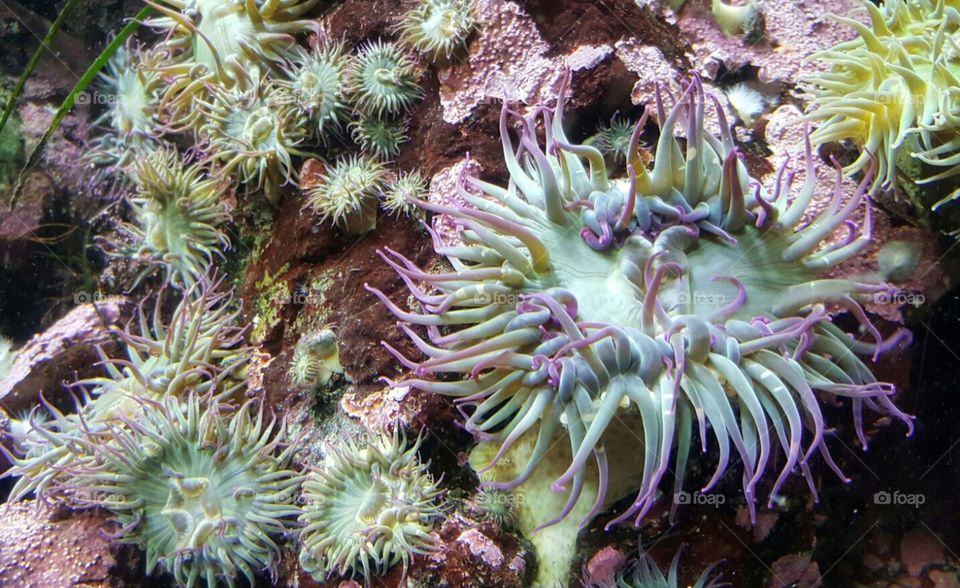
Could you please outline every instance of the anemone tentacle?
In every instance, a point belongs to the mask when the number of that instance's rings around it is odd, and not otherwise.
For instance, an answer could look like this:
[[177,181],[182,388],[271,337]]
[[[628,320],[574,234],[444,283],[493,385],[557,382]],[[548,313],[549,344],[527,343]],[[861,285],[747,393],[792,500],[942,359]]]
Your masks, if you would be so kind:
[[[770,491],[771,504],[790,473],[798,470],[814,489],[808,462],[818,453],[839,474],[825,443],[829,435],[816,394],[850,398],[857,434],[864,446],[863,407],[898,418],[912,431],[912,420],[891,403],[892,385],[877,382],[858,354],[877,354],[910,340],[905,330],[883,339],[859,304],[891,289],[885,284],[830,275],[830,271],[869,242],[869,221],[859,229],[849,219],[868,204],[869,177],[846,199],[839,184],[828,207],[812,219],[803,220],[816,183],[809,141],[806,149],[805,182],[794,192],[792,175],[779,170],[777,182],[769,193],[747,175],[728,129],[715,138],[702,129],[707,98],[696,77],[668,112],[657,98],[661,132],[651,172],[641,165],[636,131],[627,157],[629,180],[609,180],[602,155],[591,148],[573,145],[562,132],[563,90],[556,109],[541,107],[525,118],[502,108],[501,127],[510,187],[502,188],[476,180],[463,180],[459,191],[467,205],[445,206],[417,200],[419,208],[454,219],[462,245],[447,246],[432,232],[435,245],[450,261],[454,271],[430,274],[389,248],[379,254],[399,274],[419,302],[420,311],[405,311],[373,287],[369,289],[401,320],[401,327],[426,358],[413,360],[384,345],[415,377],[401,384],[453,397],[465,416],[468,430],[502,444],[489,469],[528,431],[538,436],[532,455],[516,480],[488,484],[495,489],[516,488],[532,475],[558,433],[567,431],[573,460],[553,488],[570,494],[560,521],[578,501],[589,459],[598,461],[600,492],[589,519],[617,496],[604,496],[609,468],[605,460],[604,433],[611,420],[628,414],[640,418],[644,467],[635,501],[610,524],[630,519],[638,523],[651,508],[675,453],[676,489],[680,489],[695,422],[703,452],[714,441],[719,449],[718,467],[703,491],[714,487],[735,457],[743,464],[743,491],[752,517],[761,479],[777,459],[784,463]],[[873,343],[857,342],[830,322],[833,308],[849,309]],[[520,124],[519,146],[508,135],[511,120]],[[847,231],[840,243],[827,244],[836,231]],[[541,121],[547,133],[542,144],[535,133]],[[466,181],[484,193],[480,198],[465,189]],[[409,325],[425,326],[428,341]],[[687,137],[684,150],[676,135]]]

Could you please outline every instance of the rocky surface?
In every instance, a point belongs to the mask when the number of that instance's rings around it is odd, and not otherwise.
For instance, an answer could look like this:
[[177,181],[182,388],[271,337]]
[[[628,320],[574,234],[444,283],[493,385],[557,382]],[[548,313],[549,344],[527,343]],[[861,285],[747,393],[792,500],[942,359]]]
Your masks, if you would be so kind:
[[[814,470],[821,503],[815,503],[802,479],[796,476],[782,490],[787,499],[761,511],[756,525],[749,525],[735,474],[717,486],[722,503],[683,508],[678,527],[671,526],[661,504],[640,527],[603,531],[604,516],[582,531],[577,565],[598,581],[611,578],[644,544],[664,570],[682,544],[681,578],[692,583],[707,564],[720,560],[724,578],[736,586],[845,585],[851,577],[871,586],[956,586],[959,544],[956,497],[940,495],[960,482],[947,448],[953,443],[957,408],[937,410],[959,382],[925,382],[909,364],[954,362],[957,297],[946,294],[953,271],[944,255],[953,245],[878,209],[873,222],[876,245],[844,268],[845,275],[877,271],[877,253],[884,242],[905,239],[921,244],[920,270],[901,286],[926,297],[921,309],[883,300],[868,307],[890,330],[905,321],[917,330],[916,344],[876,366],[904,389],[897,401],[919,416],[927,442],[905,448],[901,432],[880,421],[868,426],[872,452],[864,455],[854,444],[848,409],[827,407],[830,422],[839,423],[831,447],[853,484],[846,487],[821,463]],[[802,59],[850,35],[820,19],[825,11],[845,12],[858,3],[848,0],[767,2],[766,37],[751,45],[724,35],[712,21],[707,0],[690,0],[677,15],[657,2],[564,0],[560,2],[479,0],[483,26],[470,39],[465,59],[446,67],[422,67],[423,101],[414,109],[407,142],[395,162],[399,170],[422,169],[431,180],[430,201],[454,202],[457,178],[464,172],[501,183],[506,179],[498,128],[500,98],[507,97],[519,109],[555,100],[564,65],[572,70],[570,133],[581,140],[617,111],[637,118],[658,89],[672,93],[694,71],[719,98],[731,122],[735,117],[720,94],[733,83],[748,82],[764,90],[770,102],[756,127],[736,126],[752,172],[770,181],[789,152],[795,165],[804,129],[790,123],[803,107],[795,84]],[[427,429],[424,454],[433,459],[432,469],[462,496],[474,492],[478,480],[464,464],[471,440],[453,424],[458,416],[450,401],[381,380],[402,380],[403,372],[381,341],[412,357],[418,352],[395,325],[395,319],[363,286],[368,283],[396,301],[406,296],[405,286],[376,254],[387,246],[431,271],[443,268],[418,220],[381,216],[376,231],[359,238],[346,238],[303,207],[304,195],[291,190],[278,208],[261,217],[238,208],[232,268],[255,352],[250,387],[290,422],[298,460],[309,466],[319,462],[323,444],[364,428],[377,430],[396,423],[411,430]],[[60,520],[25,504],[9,506],[0,515],[0,585],[120,585],[130,569],[117,570],[108,542],[92,531],[104,522],[93,514]],[[95,370],[92,344],[109,342],[105,329],[120,317],[123,303],[80,306],[65,314],[63,305],[30,300],[29,317],[48,311],[59,321],[25,345],[13,369],[0,382],[0,400],[12,411],[26,408],[67,379]],[[411,586],[526,586],[537,561],[525,540],[454,508],[437,531],[441,546],[433,556],[416,559],[409,576]],[[0,211],[0,248],[6,268],[21,267],[38,254],[37,233],[66,194],[80,216],[92,216],[81,176],[70,164],[90,113],[82,110],[67,124],[63,148],[51,148],[43,169],[31,174],[15,211]],[[287,373],[296,342],[323,326],[335,330],[345,377],[323,392],[292,390]],[[390,32],[406,5],[396,0],[345,0],[322,10],[320,18],[330,35],[354,43]],[[923,509],[877,505],[875,492],[895,491],[879,481],[908,479],[917,460],[932,471],[918,490],[929,499]],[[61,89],[42,76],[21,112],[35,138]],[[357,582],[336,577],[320,584],[297,570],[295,550],[288,544],[278,584],[354,588]],[[833,189],[835,176],[827,157],[817,157],[819,206]],[[691,461],[690,488],[707,482],[714,458]],[[320,175],[323,163],[311,158],[302,168],[305,185]],[[376,585],[401,586],[397,567]],[[445,240],[454,238],[454,226],[434,225]],[[937,304],[947,318],[930,320]]]

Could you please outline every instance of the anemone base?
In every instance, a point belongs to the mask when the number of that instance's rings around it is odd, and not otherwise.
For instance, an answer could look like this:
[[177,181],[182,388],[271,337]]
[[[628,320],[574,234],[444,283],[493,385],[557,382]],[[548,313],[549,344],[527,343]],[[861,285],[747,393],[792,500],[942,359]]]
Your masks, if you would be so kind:
[[[552,485],[567,469],[572,458],[566,434],[562,432],[530,478],[510,492],[516,497],[517,530],[530,540],[537,550],[537,572],[532,588],[552,588],[570,585],[571,568],[577,553],[577,538],[583,521],[590,517],[598,491],[598,471],[595,463],[588,464],[583,488],[577,502],[567,516],[554,524],[540,528],[556,519],[563,510],[569,497],[569,493],[553,491]],[[617,500],[630,494],[640,484],[643,467],[643,452],[630,451],[632,444],[615,442],[625,436],[643,436],[639,419],[628,418],[612,422],[604,436],[609,460],[618,465],[618,470],[609,472],[606,508]],[[536,431],[531,431],[519,438],[494,466],[479,475],[484,482],[509,482],[516,479],[530,459],[537,438]],[[470,464],[478,473],[488,464],[501,447],[498,442],[481,442],[471,451]]]

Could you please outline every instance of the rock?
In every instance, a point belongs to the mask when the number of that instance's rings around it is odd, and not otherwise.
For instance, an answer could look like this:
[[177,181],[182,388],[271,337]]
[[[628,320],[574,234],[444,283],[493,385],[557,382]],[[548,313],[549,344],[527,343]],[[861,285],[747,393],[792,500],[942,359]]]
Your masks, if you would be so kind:
[[62,518],[54,511],[31,500],[3,505],[0,509],[0,585],[28,588],[66,587],[70,586],[103,587],[116,586],[116,581],[109,576],[116,562],[110,548],[110,542],[101,532],[105,522],[102,517],[93,513],[85,513]]
[[622,570],[626,563],[626,558],[622,552],[611,546],[607,546],[595,554],[589,561],[584,570],[584,584],[588,585],[605,586],[614,586],[617,574]]
[[783,556],[774,562],[771,568],[772,576],[767,584],[767,588],[779,588],[783,586],[792,586],[796,588],[809,588],[822,585],[818,563],[811,561],[811,552]]
[[919,577],[928,566],[941,564],[945,562],[943,545],[937,538],[926,532],[918,531],[911,531],[902,538],[900,546],[900,557],[910,576]]
[[[96,366],[99,359],[95,347],[100,344],[109,353],[113,347],[108,328],[117,322],[130,302],[125,297],[112,297],[79,305],[44,332],[37,334],[20,349],[10,370],[0,378],[0,400],[8,410],[14,413],[28,410],[38,402],[40,394],[44,393],[48,400],[54,401],[64,382],[100,374],[102,369]],[[87,297],[90,293],[82,293],[78,296]],[[79,302],[87,298],[77,298]]]

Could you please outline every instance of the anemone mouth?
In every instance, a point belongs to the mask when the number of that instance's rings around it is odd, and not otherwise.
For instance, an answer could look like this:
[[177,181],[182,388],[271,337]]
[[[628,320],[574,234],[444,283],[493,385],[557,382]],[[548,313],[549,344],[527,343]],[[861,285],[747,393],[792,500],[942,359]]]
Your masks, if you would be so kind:
[[[570,497],[555,523],[571,512],[584,486],[587,461],[596,460],[600,476],[597,500],[587,519],[597,515],[613,497],[604,496],[611,470],[604,448],[606,427],[619,415],[640,418],[636,436],[644,461],[635,502],[612,522],[642,518],[657,500],[657,492],[673,454],[679,489],[695,428],[704,451],[714,442],[721,459],[705,491],[720,479],[735,452],[744,466],[744,495],[753,516],[758,482],[779,453],[786,462],[771,491],[771,504],[788,475],[798,469],[814,489],[808,462],[816,452],[842,477],[825,445],[827,432],[814,390],[851,400],[858,437],[863,445],[862,408],[897,417],[910,427],[912,421],[891,403],[892,386],[877,382],[856,354],[877,355],[910,339],[904,330],[884,340],[857,302],[890,290],[885,284],[829,276],[832,269],[861,250],[870,241],[869,175],[848,198],[839,177],[829,206],[811,221],[803,220],[817,182],[808,141],[804,183],[797,191],[781,169],[772,191],[766,191],[746,173],[720,109],[722,136],[710,138],[702,128],[706,98],[696,77],[669,112],[657,101],[662,129],[651,172],[642,166],[637,149],[644,116],[633,133],[627,159],[628,182],[610,181],[599,150],[569,143],[562,129],[563,93],[555,110],[542,106],[527,118],[502,110],[501,123],[509,189],[472,179],[461,182],[459,193],[466,205],[449,207],[418,201],[420,208],[454,218],[461,243],[450,246],[431,230],[435,249],[449,260],[455,271],[430,275],[393,250],[380,253],[416,297],[421,312],[403,311],[378,291],[370,289],[401,319],[401,327],[426,358],[415,362],[386,346],[415,376],[402,384],[454,397],[474,434],[502,445],[485,471],[495,465],[526,432],[536,435],[535,448],[516,479],[493,483],[492,489],[515,489],[531,476],[557,436],[567,433],[573,456],[569,467],[553,486]],[[855,341],[829,322],[828,306],[848,309],[874,341]],[[519,120],[521,137],[516,149],[508,133],[510,118]],[[860,227],[848,220],[862,206],[868,210]],[[679,125],[684,125],[685,148],[673,137]],[[462,374],[462,381],[431,379],[442,374]],[[543,146],[535,133],[541,122],[547,131]],[[466,190],[467,182],[484,194],[483,198]],[[409,324],[425,327],[426,339]]]

